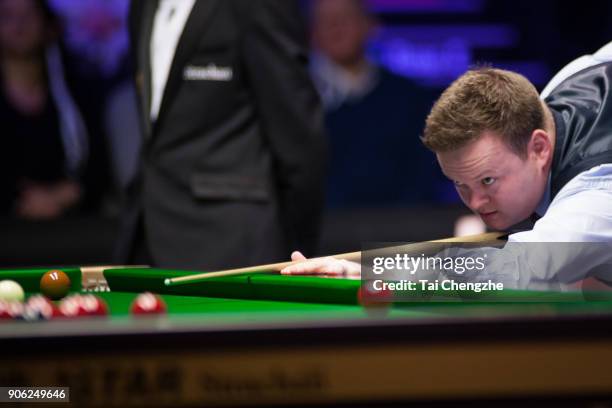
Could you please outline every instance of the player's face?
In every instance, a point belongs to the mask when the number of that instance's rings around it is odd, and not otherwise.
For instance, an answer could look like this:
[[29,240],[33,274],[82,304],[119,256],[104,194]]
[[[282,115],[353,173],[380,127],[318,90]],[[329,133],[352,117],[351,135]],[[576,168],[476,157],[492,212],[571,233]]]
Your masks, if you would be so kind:
[[500,138],[489,132],[485,132],[475,141],[460,149],[449,152],[438,153],[437,158],[445,175],[454,182],[460,197],[467,206],[481,217],[488,226],[494,229],[505,229],[528,218],[534,212],[544,193],[546,187],[552,152],[552,146],[548,136],[544,131],[538,130],[533,134],[527,150],[527,155],[524,159],[510,149]]
[[340,65],[351,64],[362,58],[366,41],[370,31],[371,22],[356,5],[354,0],[317,0],[313,8],[313,23],[312,27],[313,41],[319,50],[333,61]]

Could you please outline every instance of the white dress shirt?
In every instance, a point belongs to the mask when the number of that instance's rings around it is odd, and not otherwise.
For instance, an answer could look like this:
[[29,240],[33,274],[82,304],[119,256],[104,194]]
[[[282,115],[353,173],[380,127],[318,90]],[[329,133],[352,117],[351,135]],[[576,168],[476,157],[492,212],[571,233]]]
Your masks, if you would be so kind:
[[321,54],[315,53],[312,57],[310,68],[314,84],[318,91],[325,109],[329,111],[337,108],[348,101],[356,101],[364,97],[374,89],[378,85],[380,77],[379,69],[373,64],[366,60],[365,69],[357,75],[350,73]]
[[[535,225],[532,230],[511,235],[508,240],[519,242],[612,242],[612,164],[602,164],[579,174],[571,180],[561,189],[552,202],[550,200],[550,178],[546,192],[537,209],[537,213],[542,217]],[[563,68],[549,83],[541,94],[541,98],[545,98],[563,81],[579,71],[598,64],[612,60],[612,41],[593,54],[580,57]]]
[[[531,230],[510,235],[508,239],[509,244],[502,250],[497,252],[496,266],[492,267],[510,287],[535,288],[546,288],[551,282],[562,285],[585,278],[586,273],[612,283],[612,164],[601,164],[581,173],[568,182],[551,201],[550,196],[550,179],[544,196],[538,206],[537,212],[541,217]],[[576,73],[591,66],[612,60],[612,41],[594,54],[581,57],[566,66],[551,80],[542,93],[541,97],[545,98],[564,80]],[[525,243],[558,243],[554,244],[533,245]],[[550,256],[545,256],[544,251],[548,251]],[[511,273],[513,263],[516,270]]]
[[161,0],[155,15],[152,31],[150,47],[151,85],[151,104],[150,117],[153,123],[157,118],[170,69],[172,64],[176,48],[194,4],[196,0]]

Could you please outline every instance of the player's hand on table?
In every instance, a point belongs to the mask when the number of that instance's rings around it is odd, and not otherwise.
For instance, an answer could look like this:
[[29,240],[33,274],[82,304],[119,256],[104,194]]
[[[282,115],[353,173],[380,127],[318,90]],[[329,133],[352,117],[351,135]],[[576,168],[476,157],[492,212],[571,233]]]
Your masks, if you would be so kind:
[[294,251],[291,256],[291,260],[296,263],[281,270],[281,274],[288,275],[317,275],[331,277],[338,277],[359,279],[361,274],[361,266],[357,263],[345,260],[337,259],[333,257],[327,257],[307,259],[303,254],[298,251]]

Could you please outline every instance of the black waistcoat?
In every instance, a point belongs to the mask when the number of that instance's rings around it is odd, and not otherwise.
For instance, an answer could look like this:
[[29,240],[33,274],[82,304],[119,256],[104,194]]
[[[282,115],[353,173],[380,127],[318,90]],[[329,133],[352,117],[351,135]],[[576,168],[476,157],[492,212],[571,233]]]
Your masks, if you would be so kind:
[[574,74],[561,82],[545,100],[554,117],[556,129],[556,143],[552,166],[551,193],[551,200],[560,191],[563,186],[578,174],[600,164],[612,163],[612,62],[608,62],[589,67]]

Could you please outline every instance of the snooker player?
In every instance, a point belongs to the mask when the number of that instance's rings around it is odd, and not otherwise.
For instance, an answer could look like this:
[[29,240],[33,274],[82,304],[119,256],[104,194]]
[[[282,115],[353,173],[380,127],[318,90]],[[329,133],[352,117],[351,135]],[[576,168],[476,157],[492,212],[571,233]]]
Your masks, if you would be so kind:
[[[550,280],[567,283],[584,278],[585,273],[594,269],[608,271],[596,277],[612,282],[612,153],[612,42],[594,54],[577,59],[557,74],[539,96],[534,86],[524,77],[512,72],[490,68],[481,68],[468,71],[448,87],[435,104],[427,119],[423,140],[424,144],[435,153],[442,170],[454,183],[462,201],[491,228],[498,230],[506,229],[535,215],[539,218],[531,230],[510,234],[508,243],[604,243],[585,249],[585,245],[572,244],[562,257],[566,264],[544,271],[533,267],[521,269],[523,276],[504,281],[515,287],[530,287],[533,282]],[[360,265],[328,257],[308,261],[297,251],[291,255],[294,261],[305,261],[283,269],[284,274],[300,274],[359,275]],[[496,251],[507,254],[506,248]]]

